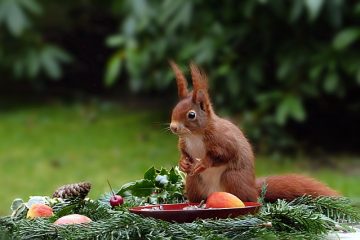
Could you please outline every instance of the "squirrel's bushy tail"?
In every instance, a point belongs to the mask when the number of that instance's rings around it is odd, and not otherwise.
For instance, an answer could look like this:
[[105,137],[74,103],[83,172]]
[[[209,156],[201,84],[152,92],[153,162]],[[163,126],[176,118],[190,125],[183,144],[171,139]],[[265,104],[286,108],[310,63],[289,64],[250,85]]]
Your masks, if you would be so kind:
[[263,183],[266,182],[267,186],[265,197],[265,201],[272,202],[276,201],[278,199],[284,199],[290,201],[296,198],[300,197],[304,195],[311,195],[312,197],[325,196],[339,196],[339,193],[319,181],[309,177],[301,175],[295,174],[289,174],[285,175],[281,175],[264,177],[256,179],[257,188],[260,194]]

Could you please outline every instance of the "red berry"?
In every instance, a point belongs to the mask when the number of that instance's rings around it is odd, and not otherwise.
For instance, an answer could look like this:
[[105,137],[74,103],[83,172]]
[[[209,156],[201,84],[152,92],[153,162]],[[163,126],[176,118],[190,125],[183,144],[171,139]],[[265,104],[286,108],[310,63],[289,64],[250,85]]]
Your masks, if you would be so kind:
[[113,195],[110,199],[110,205],[113,207],[115,207],[123,204],[124,202],[123,198],[121,196],[117,195]]

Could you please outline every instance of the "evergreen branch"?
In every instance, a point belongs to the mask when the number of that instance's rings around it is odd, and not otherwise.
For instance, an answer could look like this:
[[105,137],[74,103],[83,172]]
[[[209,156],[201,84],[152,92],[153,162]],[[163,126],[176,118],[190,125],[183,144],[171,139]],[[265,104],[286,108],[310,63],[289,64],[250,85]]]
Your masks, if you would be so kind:
[[16,226],[15,222],[13,220],[10,216],[6,217],[0,217],[0,239],[10,239],[10,237],[11,233],[15,230]]
[[[151,168],[145,174],[143,180],[124,185],[119,192],[123,193],[126,199],[124,204],[115,208],[110,207],[109,202],[110,194],[105,195],[96,201],[79,199],[74,199],[57,202],[52,207],[54,211],[54,216],[48,219],[40,218],[33,220],[26,219],[23,215],[17,218],[7,217],[0,218],[0,238],[13,239],[127,239],[168,239],[174,240],[197,239],[309,239],[320,239],[331,230],[339,230],[339,223],[360,222],[360,215],[359,210],[351,205],[350,201],[344,198],[319,197],[314,199],[308,196],[301,197],[291,202],[280,200],[274,203],[267,203],[263,201],[266,191],[266,185],[262,185],[262,192],[259,199],[263,206],[257,216],[249,215],[231,219],[199,220],[189,223],[171,223],[151,218],[145,218],[129,212],[129,207],[149,203],[159,203],[165,201],[169,203],[184,202],[186,198],[182,195],[183,185],[182,179],[176,168],[169,171],[164,169],[158,170]],[[69,225],[54,225],[53,222],[60,217],[71,213],[77,213],[90,217],[93,221],[87,224]],[[152,188],[143,188],[150,185]]]
[[17,230],[13,232],[13,238],[16,239],[20,239],[24,240],[31,239],[56,239],[57,235],[56,227],[52,224],[46,219],[42,219],[41,218],[30,221],[26,219],[23,219],[17,222]]
[[[0,219],[0,226],[11,226],[7,229],[13,239],[19,239],[180,239],[252,239],[256,238],[265,239],[320,239],[331,227],[332,221],[322,214],[313,211],[313,207],[303,204],[290,203],[280,200],[275,203],[264,205],[260,213],[256,216],[249,215],[233,219],[201,220],[190,223],[179,224],[166,222],[150,218],[145,218],[127,211],[116,211],[103,206],[100,202],[96,202],[91,201],[83,203],[78,203],[82,208],[80,212],[97,220],[88,224],[80,225],[54,226],[50,219],[37,219],[32,221],[25,219],[13,223],[10,217]],[[299,203],[305,199],[299,199]],[[272,222],[271,226],[268,222]]]
[[342,223],[355,223],[360,221],[360,214],[359,209],[351,205],[351,201],[349,199],[342,197],[333,197],[321,196],[316,198],[312,198],[309,196],[304,196],[294,200],[289,204],[293,205],[304,204],[308,206],[312,207],[315,212],[320,213],[332,219],[337,222]]
[[334,225],[333,221],[320,213],[314,212],[311,207],[303,204],[295,205],[287,202],[283,200],[279,200],[272,204],[267,204],[263,206],[261,212],[260,217],[267,221],[271,221],[273,225],[274,229],[279,231],[306,232],[310,233],[321,234],[326,233],[328,229],[332,229]]
[[325,235],[326,234],[320,234],[305,232],[281,232],[273,230],[274,231],[269,231],[273,234],[272,235],[269,233],[266,234],[264,239],[284,240],[290,240],[288,239],[295,240],[323,240]]
[[267,184],[265,180],[261,187],[261,192],[258,199],[258,202],[262,204],[263,206],[265,203],[265,197],[267,189]]

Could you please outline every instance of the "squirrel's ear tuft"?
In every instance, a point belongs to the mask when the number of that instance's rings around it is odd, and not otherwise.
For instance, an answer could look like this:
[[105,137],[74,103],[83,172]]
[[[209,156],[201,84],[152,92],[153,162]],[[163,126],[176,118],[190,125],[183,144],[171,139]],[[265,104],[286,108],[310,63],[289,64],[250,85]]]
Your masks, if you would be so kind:
[[178,91],[178,95],[180,99],[182,99],[188,96],[187,81],[184,75],[178,66],[171,60],[170,59],[169,63],[172,69],[175,74],[177,85]]
[[200,70],[198,66],[191,62],[190,67],[193,85],[193,92],[192,99],[193,103],[198,104],[203,111],[210,112],[212,111],[211,104],[208,94],[208,87],[207,78],[205,74]]
[[190,68],[192,79],[192,80],[194,91],[200,90],[201,89],[207,92],[208,88],[207,77],[205,73],[195,64],[194,63],[190,63]]

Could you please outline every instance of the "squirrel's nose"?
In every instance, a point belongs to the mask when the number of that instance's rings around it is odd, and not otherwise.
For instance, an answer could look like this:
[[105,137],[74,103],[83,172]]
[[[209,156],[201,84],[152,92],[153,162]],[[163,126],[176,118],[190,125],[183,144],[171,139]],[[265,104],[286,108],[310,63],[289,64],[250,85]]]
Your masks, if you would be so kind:
[[173,133],[177,133],[177,132],[179,128],[177,123],[172,122],[170,125],[170,128]]

